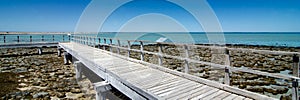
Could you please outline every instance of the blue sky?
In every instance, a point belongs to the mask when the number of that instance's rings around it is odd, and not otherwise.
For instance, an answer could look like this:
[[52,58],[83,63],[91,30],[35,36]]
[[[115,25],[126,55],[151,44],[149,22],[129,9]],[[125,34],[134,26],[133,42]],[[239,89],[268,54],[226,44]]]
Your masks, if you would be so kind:
[[[256,32],[300,32],[300,0],[207,0],[217,16],[222,27],[225,32],[243,32],[247,31]],[[74,31],[77,23],[82,13],[87,5],[89,4],[90,0],[0,0],[0,31],[49,31],[53,32],[64,31]],[[172,6],[168,9],[162,5],[155,5],[154,3],[152,4],[158,8],[164,8],[165,12],[172,11],[180,11],[180,10]],[[179,20],[194,21],[194,20],[186,17],[182,17],[181,18],[182,14],[177,14],[177,18],[175,15],[175,19]],[[196,27],[197,25],[192,24],[185,27]],[[147,8],[141,8],[147,6],[136,6],[136,7],[147,10]],[[199,30],[196,29],[192,31],[202,31],[201,27]],[[139,3],[142,5],[145,3]],[[152,10],[148,10],[148,12]]]

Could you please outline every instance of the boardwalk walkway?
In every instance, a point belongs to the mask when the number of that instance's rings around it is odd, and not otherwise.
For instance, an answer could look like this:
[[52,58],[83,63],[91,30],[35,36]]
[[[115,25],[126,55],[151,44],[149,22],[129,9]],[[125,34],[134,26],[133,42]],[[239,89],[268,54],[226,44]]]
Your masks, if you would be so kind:
[[[186,99],[196,100],[200,99],[207,100],[242,100],[261,99],[268,100],[273,98],[243,90],[233,87],[215,82],[185,74],[186,73],[181,73],[167,69],[161,68],[158,66],[151,66],[139,63],[139,60],[135,60],[130,58],[122,57],[107,51],[103,50],[72,42],[68,43],[59,43],[59,46],[69,53],[88,68],[108,82],[112,86],[120,91],[130,98],[137,100],[148,99],[168,99],[173,100],[177,99],[188,100]],[[192,77],[199,81],[190,80]]]

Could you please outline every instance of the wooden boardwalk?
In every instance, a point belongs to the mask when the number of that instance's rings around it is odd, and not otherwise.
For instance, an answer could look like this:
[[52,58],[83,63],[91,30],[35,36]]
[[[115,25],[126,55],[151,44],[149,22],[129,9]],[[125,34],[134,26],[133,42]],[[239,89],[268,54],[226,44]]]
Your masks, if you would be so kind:
[[[131,58],[125,58],[104,50],[98,49],[77,43],[71,42],[69,43],[59,43],[59,46],[69,53],[93,72],[101,77],[105,80],[111,85],[123,93],[130,98],[136,100],[151,99],[160,99],[176,100],[174,99],[185,100],[189,99],[193,100],[197,100],[201,99],[206,100],[244,100],[259,99],[268,100],[275,99],[266,96],[255,93],[250,92],[226,85],[211,81],[182,73],[174,71],[164,68],[157,68],[157,66],[151,66],[139,63],[139,61]],[[199,81],[190,80],[192,77]]]

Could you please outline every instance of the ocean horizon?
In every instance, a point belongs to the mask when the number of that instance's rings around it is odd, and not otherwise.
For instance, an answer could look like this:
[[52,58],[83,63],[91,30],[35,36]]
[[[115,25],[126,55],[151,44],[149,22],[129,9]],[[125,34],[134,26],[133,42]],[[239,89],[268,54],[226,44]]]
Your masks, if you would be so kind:
[[[224,32],[224,34],[225,44],[242,45],[252,45],[271,46],[294,47],[300,47],[300,32]],[[85,35],[92,36],[111,38],[117,38],[121,40],[142,40],[156,42],[156,41],[161,38],[165,38],[169,40],[163,41],[166,42],[184,43],[201,44],[209,44],[209,41],[207,37],[207,34],[211,34],[209,31],[206,35],[206,32],[185,32],[187,33],[179,32],[119,32],[121,33],[113,32],[103,32],[105,33],[91,34],[87,34]],[[0,34],[0,43],[4,43],[3,41],[4,35],[6,38],[6,43],[9,43],[16,42],[17,36],[20,36],[20,40],[21,39],[28,42],[29,40],[29,36],[30,36],[37,41],[42,38],[43,35],[46,40],[44,41],[52,41],[53,35],[55,35],[54,40],[56,42],[61,42],[62,40],[67,41],[68,39],[67,34],[57,34],[57,32],[53,32],[41,33],[30,34],[30,32],[25,32],[28,34]],[[83,33],[77,33],[80,35]]]

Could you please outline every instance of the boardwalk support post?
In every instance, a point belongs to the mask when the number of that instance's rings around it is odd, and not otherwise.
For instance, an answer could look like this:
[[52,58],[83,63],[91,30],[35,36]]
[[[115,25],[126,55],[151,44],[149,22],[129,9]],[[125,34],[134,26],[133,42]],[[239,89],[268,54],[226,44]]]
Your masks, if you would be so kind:
[[101,49],[101,38],[98,38],[98,49]]
[[131,45],[130,41],[126,41],[128,42],[128,58],[130,58],[130,53]]
[[140,57],[141,61],[144,61],[144,55],[143,48],[144,50],[144,45],[142,41],[140,41],[140,46],[141,58]]
[[106,47],[106,39],[104,37],[104,41],[103,50],[106,50],[105,45]]
[[86,45],[86,40],[87,42],[86,37],[86,36],[83,37],[84,45]]
[[44,41],[44,36],[42,34],[42,41]]
[[84,37],[80,36],[80,43],[83,44],[83,38]]
[[158,52],[159,50],[158,54],[159,52],[158,58],[158,62],[159,66],[162,66],[163,65],[162,56],[162,44],[158,43]]
[[226,85],[230,85],[230,73],[229,68],[226,67],[225,69],[225,73],[224,82]]
[[96,91],[96,100],[106,100],[106,96],[107,92],[108,92],[112,89],[110,85],[106,81],[102,81],[102,82],[93,83],[95,91]]
[[121,47],[120,40],[118,38],[117,42],[118,48],[117,49],[117,53],[120,54],[120,48],[118,47]]
[[298,77],[299,77],[299,57],[296,55],[294,55],[293,58],[293,76]]
[[17,37],[17,41],[19,44],[20,40],[20,37],[18,35]]
[[292,83],[292,92],[293,90],[292,95],[292,100],[299,100],[298,89],[299,83],[298,85],[298,80],[296,79],[294,79]]
[[68,39],[70,42],[71,39],[71,35],[68,35]]
[[70,64],[69,61],[72,61],[72,55],[67,52],[64,52],[64,63],[65,65],[69,65]]
[[226,85],[230,85],[230,69],[228,67],[230,67],[230,59],[229,50],[227,49],[225,49],[225,65],[229,66],[224,69],[226,70],[225,71],[224,82]]
[[58,57],[61,57],[62,52],[62,48],[60,47],[57,48],[58,53]]
[[94,36],[93,41],[93,46],[95,49],[96,45],[96,38]]
[[[299,77],[299,57],[295,54],[293,57],[293,76],[298,77]],[[298,90],[298,85],[299,87],[298,80],[296,79],[294,79],[292,85],[293,86],[292,91],[293,91],[292,94],[292,100],[298,100],[299,99]]]
[[75,61],[74,64],[76,74],[76,78],[77,80],[81,80],[82,78],[82,70],[83,64],[79,61]]
[[42,55],[43,51],[42,53],[42,48],[40,48],[42,47],[38,48],[38,54],[41,55]]
[[6,36],[3,36],[3,42],[6,43]]
[[65,35],[62,35],[63,37],[63,42],[66,40],[64,39],[65,37]]
[[32,42],[32,36],[30,36],[30,42]]
[[184,45],[185,53],[185,58],[186,56],[184,63],[185,61],[185,66],[184,71],[185,73],[189,73],[189,61],[188,63],[189,55],[189,49],[187,45]]
[[112,39],[109,39],[110,42],[109,46],[110,44],[110,52],[114,53],[113,52],[112,47]]

